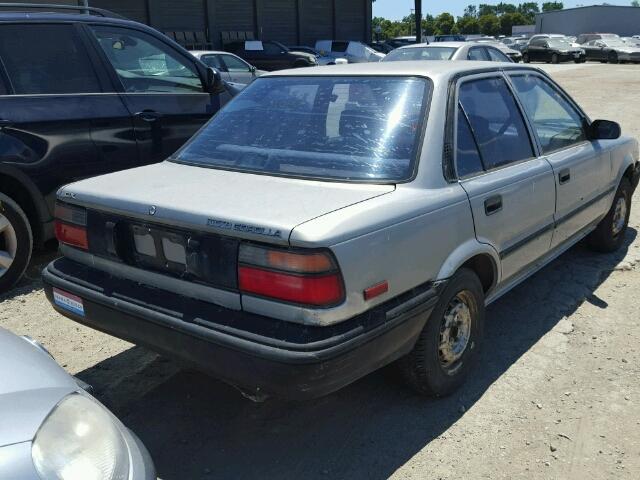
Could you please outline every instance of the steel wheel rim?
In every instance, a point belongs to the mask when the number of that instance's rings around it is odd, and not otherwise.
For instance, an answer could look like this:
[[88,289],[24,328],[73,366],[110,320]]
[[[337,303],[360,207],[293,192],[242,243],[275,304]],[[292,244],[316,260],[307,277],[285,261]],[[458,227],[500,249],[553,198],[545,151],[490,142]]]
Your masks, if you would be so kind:
[[617,200],[615,207],[612,226],[612,230],[614,237],[621,233],[624,227],[626,221],[627,211],[627,205],[626,198],[623,196]]
[[442,367],[450,373],[454,373],[458,366],[456,365],[464,355],[470,343],[472,324],[472,315],[470,305],[473,305],[473,298],[470,292],[466,291],[460,292],[450,301],[445,310],[441,324],[438,350],[439,360]]
[[15,260],[17,249],[17,237],[15,229],[7,217],[0,213],[0,277],[4,276],[8,271]]

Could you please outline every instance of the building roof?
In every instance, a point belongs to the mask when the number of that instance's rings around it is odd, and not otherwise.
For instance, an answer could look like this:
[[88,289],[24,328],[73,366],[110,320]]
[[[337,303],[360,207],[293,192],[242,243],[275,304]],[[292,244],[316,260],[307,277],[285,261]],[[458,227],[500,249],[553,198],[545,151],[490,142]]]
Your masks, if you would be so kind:
[[550,15],[570,11],[576,10],[593,9],[625,9],[637,11],[640,11],[640,8],[629,5],[612,5],[606,4],[604,5],[594,5],[580,6],[568,8],[565,8],[561,10],[554,10],[546,12],[540,12],[536,13],[536,16]]

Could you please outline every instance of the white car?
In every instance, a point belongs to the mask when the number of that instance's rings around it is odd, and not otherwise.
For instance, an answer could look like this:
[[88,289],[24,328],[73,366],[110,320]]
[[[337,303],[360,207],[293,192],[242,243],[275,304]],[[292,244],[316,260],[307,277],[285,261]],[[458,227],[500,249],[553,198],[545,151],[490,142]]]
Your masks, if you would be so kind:
[[344,58],[350,63],[356,63],[377,62],[386,56],[361,42],[355,41],[318,40],[315,45],[315,49],[326,55],[336,58]]
[[266,72],[259,70],[255,67],[236,55],[222,51],[191,51],[190,53],[207,65],[216,69],[221,73],[223,80],[234,83],[242,84],[246,85]]

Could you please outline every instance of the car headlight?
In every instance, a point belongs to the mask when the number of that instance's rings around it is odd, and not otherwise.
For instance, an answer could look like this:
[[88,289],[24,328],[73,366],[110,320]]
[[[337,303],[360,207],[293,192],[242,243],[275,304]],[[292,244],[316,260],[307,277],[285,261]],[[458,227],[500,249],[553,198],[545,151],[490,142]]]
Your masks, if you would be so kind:
[[37,471],[43,480],[125,480],[129,479],[129,452],[125,441],[111,417],[103,407],[79,394],[72,394],[59,403],[38,430],[32,446],[32,458]]

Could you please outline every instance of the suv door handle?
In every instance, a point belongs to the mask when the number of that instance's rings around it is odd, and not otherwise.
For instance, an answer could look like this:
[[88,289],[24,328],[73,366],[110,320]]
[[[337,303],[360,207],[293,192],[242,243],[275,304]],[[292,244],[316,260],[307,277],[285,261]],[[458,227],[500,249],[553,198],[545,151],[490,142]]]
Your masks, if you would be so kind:
[[485,212],[487,216],[492,215],[502,210],[503,204],[501,195],[496,195],[486,199],[484,202]]
[[5,129],[3,128],[11,127],[13,124],[13,122],[9,120],[4,119],[0,119],[0,130]]
[[559,184],[561,185],[565,184],[569,182],[571,177],[570,170],[568,169],[564,169],[559,172],[558,176],[559,180]]
[[148,123],[152,123],[157,121],[158,120],[164,116],[160,113],[152,110],[144,110],[144,111],[134,114],[135,117],[140,119]]

